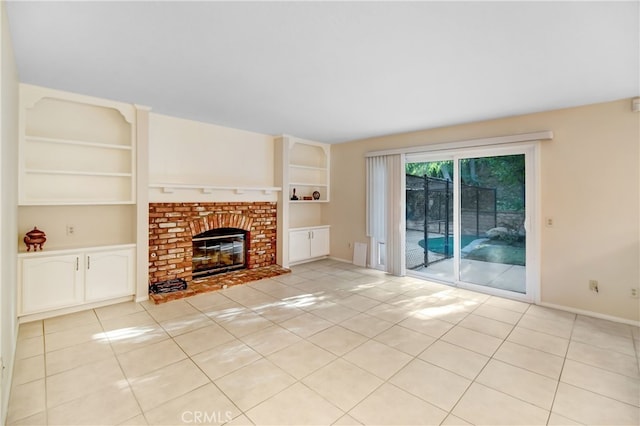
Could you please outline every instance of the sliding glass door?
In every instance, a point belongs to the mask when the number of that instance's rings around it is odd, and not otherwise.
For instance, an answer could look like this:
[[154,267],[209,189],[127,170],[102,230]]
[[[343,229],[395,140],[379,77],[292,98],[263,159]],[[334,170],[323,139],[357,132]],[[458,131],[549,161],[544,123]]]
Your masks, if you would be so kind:
[[424,159],[406,163],[406,269],[425,274],[431,277],[446,281],[454,281],[454,246],[453,241],[454,229],[454,160],[446,157],[436,157],[432,160]]
[[459,233],[460,237],[459,254],[459,278],[461,282],[526,294],[526,231],[525,227],[526,209],[525,154],[462,158],[457,161],[461,176],[461,190],[459,218]]
[[406,268],[409,273],[468,288],[525,300],[533,300],[534,270],[527,270],[535,252],[534,240],[528,235],[530,220],[533,214],[533,147],[512,147],[511,148],[460,150],[454,152],[435,154],[412,154],[406,156]]

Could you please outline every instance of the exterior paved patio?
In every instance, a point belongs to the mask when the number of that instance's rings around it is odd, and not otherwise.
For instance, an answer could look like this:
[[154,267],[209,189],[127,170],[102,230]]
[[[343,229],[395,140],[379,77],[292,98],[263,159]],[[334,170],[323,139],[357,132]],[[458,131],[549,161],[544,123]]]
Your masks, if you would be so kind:
[[[526,268],[522,266],[462,259],[460,267],[460,279],[466,282],[524,294],[526,281]],[[429,251],[429,259],[443,259],[426,267],[422,266],[411,270],[411,271],[439,281],[454,282],[454,268],[453,259],[446,259],[440,254]],[[406,254],[408,259],[419,259],[423,257],[423,249],[418,243],[423,237],[423,233],[419,231],[407,231],[406,242]],[[409,270],[410,262],[406,262]]]

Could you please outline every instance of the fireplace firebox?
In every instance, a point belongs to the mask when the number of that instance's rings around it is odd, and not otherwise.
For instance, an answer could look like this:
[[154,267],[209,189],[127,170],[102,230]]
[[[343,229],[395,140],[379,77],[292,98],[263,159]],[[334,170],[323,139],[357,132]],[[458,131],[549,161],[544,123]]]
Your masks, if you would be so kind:
[[246,242],[247,238],[247,231],[235,228],[218,228],[194,236],[192,240],[193,244],[192,269],[194,279],[200,278],[229,271],[246,268],[247,246]]

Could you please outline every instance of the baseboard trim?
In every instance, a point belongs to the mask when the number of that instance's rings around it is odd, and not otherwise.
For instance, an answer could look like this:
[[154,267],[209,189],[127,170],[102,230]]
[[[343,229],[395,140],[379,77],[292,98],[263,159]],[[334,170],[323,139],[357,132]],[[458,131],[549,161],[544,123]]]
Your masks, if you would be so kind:
[[289,263],[289,267],[287,267],[287,269],[292,266],[302,265],[306,263],[309,263],[325,259],[330,259],[330,256],[324,255],[325,256],[320,256],[302,260],[291,262]]
[[10,359],[2,359],[2,363],[7,362],[5,366],[3,364],[5,377],[1,381],[3,389],[1,393],[2,399],[0,402],[0,424],[5,425],[8,417],[8,410],[9,402],[13,379],[13,375],[16,355],[16,351],[18,343],[19,321],[16,321],[14,331],[11,351],[12,353]]
[[[335,257],[330,256],[329,259],[337,261],[344,263],[354,264],[355,265],[353,261]],[[369,264],[368,264],[363,268],[370,269],[376,269]]]
[[135,298],[135,302],[138,303],[140,303],[149,300],[149,296],[147,293],[146,295],[137,297]]
[[348,260],[331,256],[329,256],[328,259],[344,263],[348,263],[351,264],[354,263],[350,260]]
[[74,313],[78,312],[102,307],[134,300],[132,296],[124,296],[117,298],[101,301],[82,304],[65,308],[55,309],[47,311],[30,314],[26,314],[19,317],[18,320],[20,324],[34,321],[47,319],[52,317]]
[[587,310],[579,309],[562,305],[553,304],[551,303],[541,302],[536,304],[537,305],[569,312],[577,314],[596,318],[610,321],[620,323],[622,323],[638,327],[640,327],[640,321],[636,321],[614,316],[591,311]]

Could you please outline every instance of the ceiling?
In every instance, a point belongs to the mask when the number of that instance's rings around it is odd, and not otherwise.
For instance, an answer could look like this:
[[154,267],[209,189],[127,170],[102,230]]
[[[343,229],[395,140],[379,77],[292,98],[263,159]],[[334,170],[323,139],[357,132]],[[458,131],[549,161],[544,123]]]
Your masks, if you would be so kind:
[[287,134],[330,143],[620,99],[640,95],[639,2],[332,2],[265,2],[95,1],[51,2],[7,1],[9,23],[21,82],[149,106],[154,112],[268,134]]

